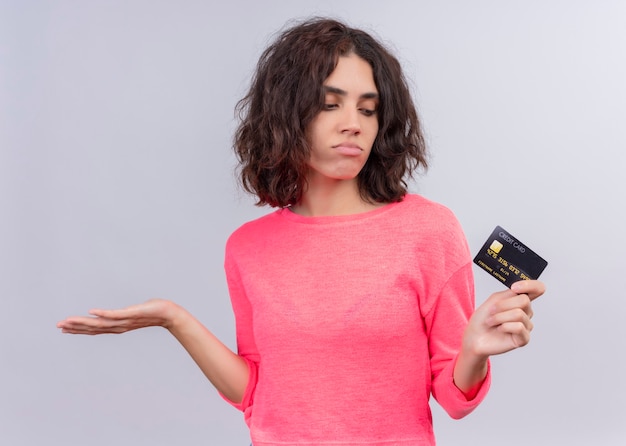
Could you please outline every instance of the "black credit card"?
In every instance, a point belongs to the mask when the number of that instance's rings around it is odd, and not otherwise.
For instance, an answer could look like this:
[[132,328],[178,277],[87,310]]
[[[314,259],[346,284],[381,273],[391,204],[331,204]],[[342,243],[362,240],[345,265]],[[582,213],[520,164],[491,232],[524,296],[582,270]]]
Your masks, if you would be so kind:
[[509,287],[515,282],[522,280],[538,279],[540,275],[547,266],[547,262],[515,237],[498,225],[480,250],[473,261],[479,266],[501,282]]

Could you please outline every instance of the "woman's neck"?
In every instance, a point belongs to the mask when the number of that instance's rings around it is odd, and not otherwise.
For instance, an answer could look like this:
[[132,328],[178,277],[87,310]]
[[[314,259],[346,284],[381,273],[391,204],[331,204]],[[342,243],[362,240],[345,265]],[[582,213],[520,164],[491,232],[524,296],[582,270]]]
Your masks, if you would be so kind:
[[356,179],[352,180],[338,180],[331,183],[327,182],[324,184],[309,184],[308,188],[303,194],[301,201],[297,204],[291,207],[291,210],[299,215],[312,217],[345,215],[356,214],[369,211],[377,208],[383,205],[382,203],[372,203],[367,201],[361,197]]

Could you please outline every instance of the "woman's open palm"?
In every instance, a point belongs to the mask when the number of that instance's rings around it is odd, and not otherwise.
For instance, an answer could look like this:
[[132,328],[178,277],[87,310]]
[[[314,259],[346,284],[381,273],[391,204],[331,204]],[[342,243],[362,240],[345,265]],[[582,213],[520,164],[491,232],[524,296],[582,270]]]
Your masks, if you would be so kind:
[[137,329],[153,326],[159,326],[167,328],[170,322],[171,308],[171,302],[163,299],[152,299],[143,303],[131,306],[121,309],[112,310],[94,309],[89,311],[89,316],[75,316],[69,317],[58,323],[57,327],[61,329],[63,333],[92,335],[103,334],[118,334]]

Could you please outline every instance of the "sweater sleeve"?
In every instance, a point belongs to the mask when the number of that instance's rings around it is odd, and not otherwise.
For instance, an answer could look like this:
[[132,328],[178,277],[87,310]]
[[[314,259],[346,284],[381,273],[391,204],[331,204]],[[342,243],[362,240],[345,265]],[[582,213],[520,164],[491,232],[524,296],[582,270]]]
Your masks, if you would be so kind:
[[453,373],[465,328],[474,309],[474,286],[471,262],[468,262],[453,274],[443,286],[434,306],[430,310],[425,319],[426,328],[428,332],[432,379],[432,394],[438,402],[452,418],[457,419],[464,417],[471,412],[480,404],[487,394],[490,384],[490,365],[487,375],[475,397],[469,401],[455,384],[453,380]]
[[245,291],[237,266],[227,245],[225,264],[225,269],[228,286],[236,324],[237,352],[247,362],[249,369],[249,379],[241,403],[236,403],[221,395],[224,399],[236,408],[244,412],[252,406],[254,393],[257,381],[260,358],[255,342],[253,334],[252,321],[253,317],[251,305],[246,295]]

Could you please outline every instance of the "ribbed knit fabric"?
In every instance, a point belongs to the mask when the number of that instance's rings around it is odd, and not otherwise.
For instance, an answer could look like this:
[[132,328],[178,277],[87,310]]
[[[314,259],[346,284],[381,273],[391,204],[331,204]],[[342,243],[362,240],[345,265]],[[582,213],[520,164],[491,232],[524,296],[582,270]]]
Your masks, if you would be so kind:
[[476,397],[469,402],[453,383],[453,368],[466,324],[474,308],[473,280],[470,253],[460,225],[449,209],[413,194],[401,201],[362,214],[328,217],[302,217],[285,208],[246,224],[232,234],[226,246],[225,267],[236,321],[238,353],[250,363],[250,380],[241,404],[232,404],[244,412],[254,446],[329,445],[348,446],[435,445],[429,402],[430,393],[453,418],[461,418],[473,410],[487,394],[490,378],[489,374]]

